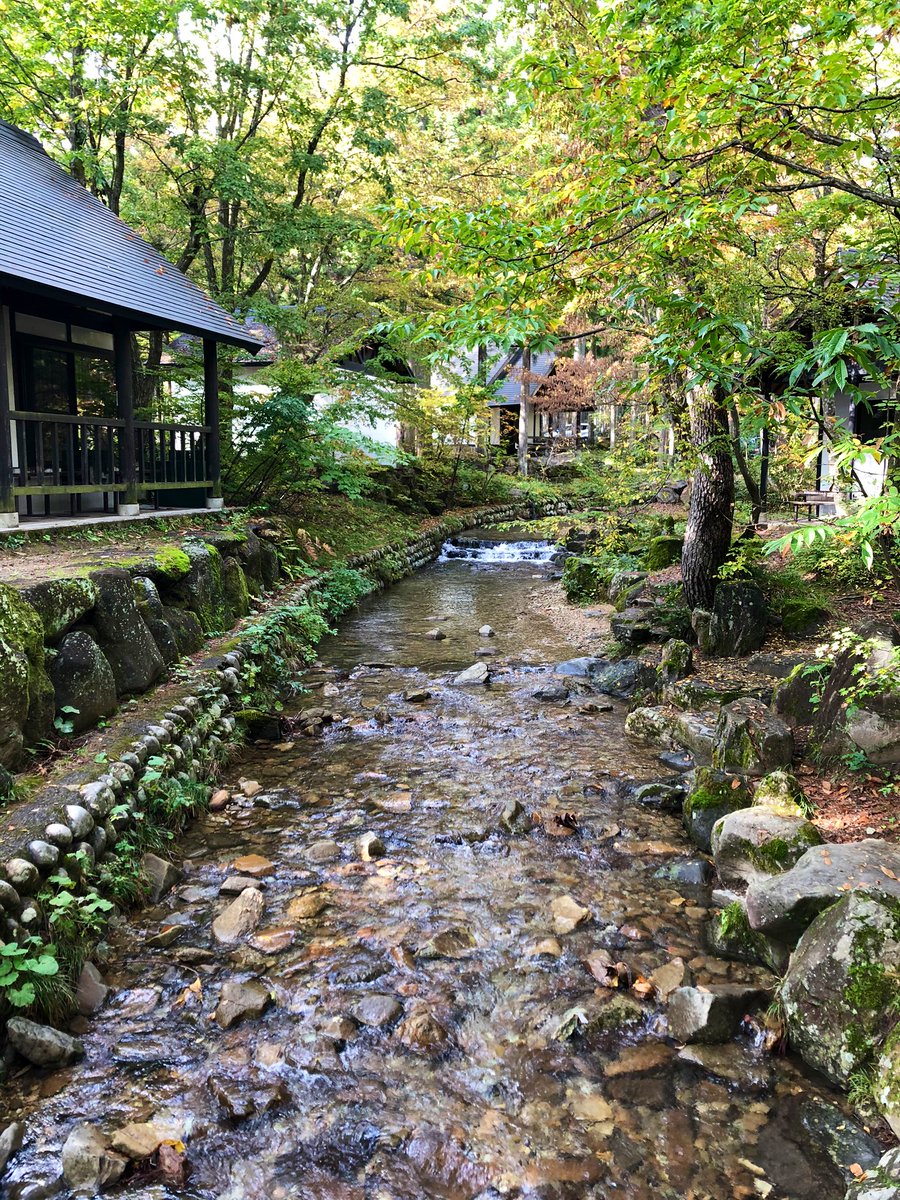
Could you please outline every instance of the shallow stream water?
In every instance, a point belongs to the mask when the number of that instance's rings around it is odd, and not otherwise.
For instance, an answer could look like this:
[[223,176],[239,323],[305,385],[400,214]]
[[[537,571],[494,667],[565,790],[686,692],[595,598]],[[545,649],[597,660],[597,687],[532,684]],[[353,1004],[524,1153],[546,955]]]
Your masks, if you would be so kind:
[[[840,1200],[845,1184],[806,1130],[810,1113],[841,1102],[791,1058],[768,1057],[741,1038],[706,1067],[679,1058],[658,1005],[601,988],[583,961],[602,948],[640,977],[679,954],[701,983],[766,979],[761,969],[715,959],[703,947],[711,901],[708,886],[679,883],[671,874],[696,857],[675,818],[640,806],[627,796],[629,782],[667,774],[653,755],[627,742],[621,709],[579,711],[605,698],[574,694],[561,703],[534,697],[557,663],[584,651],[546,611],[547,582],[533,562],[490,563],[450,557],[362,604],[305,674],[302,707],[327,707],[340,717],[321,735],[250,746],[226,782],[237,793],[239,779],[258,781],[263,790],[199,821],[174,849],[184,874],[176,890],[116,931],[104,970],[113,998],[86,1026],[84,1062],[54,1075],[25,1074],[7,1087],[10,1110],[28,1120],[27,1143],[5,1179],[10,1200],[58,1195],[59,1148],[75,1122],[87,1120],[109,1132],[131,1121],[168,1120],[186,1145],[187,1182],[174,1188],[143,1172],[124,1186],[146,1200],[178,1196],[204,1200],[468,1200],[509,1197],[723,1200],[731,1196]],[[252,853],[271,861],[264,883],[265,914],[256,932],[231,951],[215,945],[210,923],[231,899],[218,893],[235,860]],[[275,997],[265,1014],[222,1030],[213,1017],[223,983],[260,977]],[[568,894],[591,913],[573,932],[555,934],[551,903]],[[604,1014],[589,1037],[560,1038],[558,1026],[572,1009]],[[490,686],[460,688],[451,678],[489,649]],[[366,831],[381,837],[387,853],[373,862],[361,862],[354,842]],[[517,800],[528,817],[514,833],[502,828],[500,812]],[[332,838],[341,850],[334,861],[310,861],[309,847]],[[428,700],[403,700],[409,689],[427,690]]]

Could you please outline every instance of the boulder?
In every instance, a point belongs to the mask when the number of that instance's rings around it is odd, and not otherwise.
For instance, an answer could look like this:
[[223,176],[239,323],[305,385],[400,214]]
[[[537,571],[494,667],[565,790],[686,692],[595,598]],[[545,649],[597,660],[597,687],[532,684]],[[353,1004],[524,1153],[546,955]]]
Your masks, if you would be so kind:
[[141,870],[150,883],[150,899],[154,904],[173,887],[178,880],[179,873],[176,867],[170,862],[150,852],[146,852],[141,859]]
[[188,609],[182,609],[166,605],[163,610],[163,618],[173,635],[178,649],[179,657],[190,655],[202,648],[205,640],[203,629],[197,616]]
[[112,714],[117,709],[117,693],[116,680],[108,660],[92,637],[82,629],[65,634],[51,663],[49,674],[54,691],[56,708],[60,710],[67,708],[78,710],[65,714],[72,723],[73,732],[79,733],[96,725],[98,721]]
[[178,598],[184,606],[195,614],[202,630],[206,634],[221,632],[230,626],[226,609],[222,577],[222,559],[215,548],[200,541],[186,541],[183,548],[190,562],[190,569],[172,590],[172,594]]
[[90,1016],[101,1008],[105,1002],[110,990],[96,966],[90,962],[85,962],[79,975],[76,989],[75,1000],[78,1011],[82,1016]]
[[604,669],[609,664],[607,659],[587,656],[583,656],[559,663],[554,668],[554,673],[562,676],[585,679],[590,678],[595,671]]
[[710,852],[713,829],[720,820],[732,813],[751,806],[751,794],[749,786],[741,777],[713,768],[700,767],[694,772],[689,795],[684,805],[683,814],[684,824],[689,836],[696,846]]
[[626,607],[622,612],[613,614],[610,621],[611,632],[617,640],[631,647],[636,647],[654,640],[664,640],[664,633],[655,624],[653,607]]
[[722,657],[745,656],[760,648],[765,638],[768,621],[768,615],[764,596],[760,588],[749,582],[723,582],[718,585],[711,613],[697,608],[692,615],[692,624],[700,649],[704,654]]
[[753,805],[767,808],[786,816],[807,816],[812,807],[795,776],[785,770],[780,769],[767,775],[755,783],[753,790]]
[[160,590],[167,591],[189,573],[191,563],[187,553],[179,547],[168,545],[158,548],[149,558],[120,562],[121,566],[128,570],[133,577],[148,577]]
[[840,1173],[846,1184],[853,1183],[855,1176],[854,1167],[857,1172],[861,1169],[866,1172],[876,1170],[882,1154],[882,1147],[873,1137],[857,1124],[838,1106],[812,1096],[803,1103],[801,1110],[801,1124],[804,1131]]
[[689,750],[697,762],[708,764],[712,758],[719,715],[719,710],[715,708],[705,708],[700,710],[677,713],[672,720],[672,732],[676,744]]
[[873,1085],[873,1097],[880,1111],[896,1137],[900,1140],[900,1023],[898,1023],[884,1044],[875,1069]]
[[97,589],[97,598],[93,613],[93,619],[99,645],[111,667],[119,696],[146,691],[164,672],[165,664],[153,638],[142,618],[135,600],[131,577],[126,570],[108,568],[91,573],[91,578]]
[[145,623],[153,639],[166,666],[171,666],[178,662],[182,656],[178,640],[171,625],[162,618],[146,617]]
[[38,614],[44,630],[44,640],[49,643],[55,642],[91,610],[96,602],[96,587],[89,578],[76,578],[44,580],[21,590],[22,597]]
[[44,641],[44,627],[38,614],[12,587],[0,584],[0,709],[0,765],[14,769],[21,764],[26,747],[37,744],[48,736],[52,727],[54,704],[53,688],[45,668]]
[[758,804],[725,815],[714,825],[711,836],[711,848],[719,878],[725,886],[741,887],[757,879],[772,876],[790,869],[810,846],[821,844],[822,838],[815,826],[803,817],[782,814]]
[[651,539],[644,556],[644,561],[647,568],[650,572],[664,569],[680,562],[684,543],[683,538],[673,535],[662,535]]
[[866,1173],[863,1178],[857,1180],[850,1185],[844,1200],[900,1200],[900,1147],[894,1147],[883,1154],[874,1170]]
[[899,1017],[896,1010],[897,976],[900,971],[900,900],[871,892],[853,891],[816,917],[802,936],[790,960],[780,993],[791,1042],[807,1063],[838,1084],[846,1086],[854,1072],[873,1061]]
[[21,1056],[34,1065],[41,1067],[54,1068],[70,1065],[85,1056],[84,1046],[79,1040],[49,1026],[42,1025],[22,1017],[11,1017],[7,1023],[6,1032],[8,1041]]
[[121,1177],[129,1163],[126,1158],[109,1150],[105,1139],[96,1127],[80,1124],[72,1130],[62,1147],[62,1170],[67,1186],[76,1197],[94,1197]]
[[682,782],[674,783],[669,783],[662,781],[656,781],[637,786],[633,789],[632,794],[635,800],[646,807],[655,808],[671,813],[681,813],[686,796],[686,790]]
[[608,598],[611,603],[616,604],[626,595],[640,589],[647,576],[647,572],[635,570],[621,570],[615,572],[610,578],[607,590]]
[[654,688],[657,678],[657,671],[655,667],[636,658],[625,658],[617,662],[607,664],[594,670],[590,677],[592,686],[598,693],[621,699],[628,699],[637,692]]
[[262,557],[262,543],[255,533],[248,529],[245,534],[244,540],[238,551],[238,556],[245,574],[249,592],[252,596],[257,597],[261,595],[264,585],[264,577]]
[[714,766],[737,771],[750,775],[764,775],[791,764],[794,752],[794,741],[790,728],[757,699],[743,698],[724,706],[720,712],[716,727],[712,761]]
[[273,1001],[271,990],[259,980],[239,981],[230,979],[223,984],[214,1016],[220,1028],[227,1029],[245,1019],[258,1019]]
[[697,1044],[687,1045],[676,1054],[675,1063],[701,1070],[703,1074],[745,1096],[760,1095],[771,1091],[775,1084],[775,1071],[768,1057],[763,1054],[755,1054],[740,1044],[731,1042],[723,1045]]
[[10,1159],[16,1154],[23,1144],[26,1131],[26,1124],[20,1120],[7,1125],[0,1136],[0,1176],[2,1176]]
[[792,869],[780,875],[753,883],[748,890],[746,900],[748,918],[753,929],[788,942],[795,942],[815,918],[849,891],[877,892],[892,900],[900,900],[900,846],[877,839],[866,839],[861,842],[813,847],[806,851]]
[[895,647],[888,637],[873,637],[861,646],[852,646],[837,656],[822,689],[821,701],[813,717],[810,740],[823,761],[833,761],[847,754],[862,751],[871,762],[883,766],[900,765],[900,686],[895,686],[896,669],[894,665]]
[[693,670],[693,651],[688,643],[678,638],[671,638],[663,644],[660,660],[659,671],[660,682],[665,685],[671,684],[690,675]]
[[233,557],[223,558],[221,573],[222,588],[225,606],[231,617],[231,622],[247,615],[250,610],[250,595],[246,577],[239,561]]
[[765,990],[737,985],[722,984],[705,987],[680,987],[671,992],[668,1003],[668,1027],[670,1036],[682,1043],[718,1043],[730,1041],[744,1016],[769,996]]
[[395,997],[390,995],[373,993],[364,997],[354,1009],[355,1018],[360,1024],[372,1027],[381,1027],[391,1024],[401,1016],[403,1011],[402,1006]]
[[774,688],[771,702],[772,710],[792,728],[809,726],[813,724],[819,703],[830,668],[820,663],[796,665]]
[[679,744],[674,735],[672,718],[659,707],[640,707],[633,709],[625,718],[625,731],[637,741],[663,748],[675,749]]
[[215,940],[221,944],[233,944],[239,941],[259,924],[265,909],[265,902],[261,892],[256,888],[247,888],[213,921],[212,929]]

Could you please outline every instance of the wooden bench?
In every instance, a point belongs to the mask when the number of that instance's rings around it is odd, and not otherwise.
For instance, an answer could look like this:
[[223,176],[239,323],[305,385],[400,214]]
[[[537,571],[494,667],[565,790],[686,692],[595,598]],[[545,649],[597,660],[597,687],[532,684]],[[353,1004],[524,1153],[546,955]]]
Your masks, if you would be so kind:
[[818,520],[820,507],[827,505],[834,505],[839,498],[839,493],[831,491],[806,491],[795,493],[791,499],[795,519],[799,520],[801,508],[807,508],[807,520],[812,520],[814,515]]

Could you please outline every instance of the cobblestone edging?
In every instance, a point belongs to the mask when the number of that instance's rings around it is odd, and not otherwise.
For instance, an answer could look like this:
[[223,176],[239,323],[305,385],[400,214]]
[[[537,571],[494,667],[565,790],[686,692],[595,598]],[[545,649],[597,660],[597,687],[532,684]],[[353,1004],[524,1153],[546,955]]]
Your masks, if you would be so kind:
[[[128,721],[113,722],[108,763],[81,765],[66,777],[44,788],[33,801],[13,806],[2,814],[4,827],[0,839],[0,940],[18,940],[42,928],[43,916],[35,897],[45,878],[63,866],[79,863],[73,856],[81,852],[92,864],[110,852],[147,804],[146,772],[153,758],[153,784],[186,772],[198,780],[207,775],[236,733],[237,721],[231,710],[234,698],[242,693],[245,672],[252,662],[249,650],[240,643],[247,638],[239,632],[231,640],[237,644],[225,654],[204,659],[176,703],[171,697],[131,726],[133,738],[117,736],[115,727]],[[546,505],[501,505],[447,518],[412,540],[351,557],[342,564],[370,575],[380,587],[410,574],[434,560],[446,538],[479,523],[564,514],[569,507],[563,502]],[[283,608],[309,602],[327,579],[327,574],[292,588],[263,614],[270,618]]]

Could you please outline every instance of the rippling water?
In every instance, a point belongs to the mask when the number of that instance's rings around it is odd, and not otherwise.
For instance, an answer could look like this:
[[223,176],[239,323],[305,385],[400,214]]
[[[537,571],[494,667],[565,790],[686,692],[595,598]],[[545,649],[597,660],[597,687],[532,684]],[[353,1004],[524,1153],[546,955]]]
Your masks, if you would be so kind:
[[[526,564],[474,567],[452,560],[434,566],[365,603],[322,648],[320,663],[306,674],[306,705],[330,708],[341,718],[321,737],[251,747],[228,778],[257,780],[263,792],[199,821],[174,851],[185,875],[176,892],[117,931],[105,970],[115,997],[87,1026],[85,1062],[43,1080],[31,1073],[7,1087],[11,1111],[25,1112],[29,1137],[6,1180],[9,1197],[58,1195],[58,1149],[75,1122],[89,1119],[108,1132],[130,1121],[169,1118],[183,1134],[190,1174],[184,1188],[168,1188],[145,1171],[127,1186],[137,1196],[232,1200],[487,1200],[491,1197],[610,1198],[669,1200],[762,1196],[838,1200],[845,1188],[803,1128],[811,1103],[838,1100],[790,1059],[766,1059],[738,1040],[713,1073],[678,1059],[657,1006],[600,988],[583,961],[602,946],[642,975],[680,954],[701,983],[765,978],[761,969],[716,960],[703,949],[709,889],[672,882],[671,868],[694,855],[675,819],[641,808],[626,796],[629,779],[658,777],[659,762],[623,737],[621,710],[580,713],[584,695],[553,703],[534,697],[555,662],[579,653],[536,603],[549,586]],[[270,860],[261,930],[232,952],[214,946],[209,925],[226,902],[217,893],[235,858],[252,852]],[[263,1016],[221,1031],[212,1016],[224,982],[261,978],[276,1000]],[[554,945],[551,903],[567,894],[590,910],[590,918]],[[488,648],[489,687],[457,688],[452,676]],[[577,1007],[597,1018],[590,1037],[554,1037],[562,1017]],[[384,841],[386,855],[361,863],[354,841],[370,830]],[[340,847],[335,862],[310,862],[309,847],[330,838]],[[529,817],[511,834],[498,817],[515,800]],[[368,1002],[391,1015],[382,1026],[358,1022]],[[170,944],[155,949],[148,939],[174,926]],[[431,695],[410,703],[402,694],[417,689]],[[478,636],[487,622],[497,637]]]

